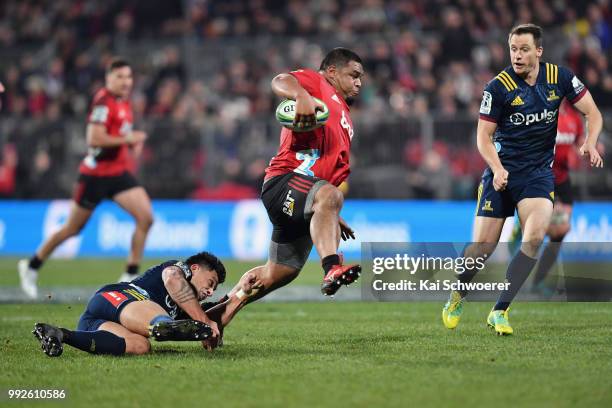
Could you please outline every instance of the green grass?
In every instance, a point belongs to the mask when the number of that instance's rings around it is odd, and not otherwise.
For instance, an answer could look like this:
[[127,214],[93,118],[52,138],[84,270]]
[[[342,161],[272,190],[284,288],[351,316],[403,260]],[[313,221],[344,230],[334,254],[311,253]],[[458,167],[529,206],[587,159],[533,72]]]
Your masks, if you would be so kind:
[[[121,259],[113,259],[79,258],[78,261],[62,259],[51,259],[44,264],[40,271],[38,284],[42,287],[54,285],[75,286],[101,286],[108,283],[113,283],[119,278],[125,267],[125,261]],[[0,286],[17,286],[19,282],[16,266],[19,259],[10,257],[0,258]],[[235,283],[245,271],[262,264],[266,261],[252,262],[246,262],[231,260],[223,260],[228,272],[225,286]],[[320,264],[316,262],[308,262],[299,277],[295,280],[295,284],[320,284],[322,276]],[[146,259],[141,266],[141,271],[167,260],[168,259]]]
[[69,327],[74,326],[83,305],[2,305],[0,343],[2,362],[0,389],[19,388],[57,388],[68,390],[67,406],[86,406],[90,404],[119,407],[174,406],[336,406],[531,406],[535,407],[612,406],[612,349],[610,345],[612,305],[599,303],[583,304],[517,304],[511,314],[516,336],[500,338],[485,327],[484,320],[491,305],[482,303],[469,304],[460,327],[454,331],[443,329],[439,316],[441,305],[432,303],[329,303],[254,304],[246,308],[226,330],[224,347],[210,354],[196,344],[174,343],[154,344],[154,353],[147,356],[122,358],[90,355],[67,346],[62,357],[53,359],[44,355],[30,332],[35,321],[46,321]]
[[[44,304],[0,305],[0,406],[56,406],[60,403],[31,401],[23,403],[7,400],[7,388],[66,389],[69,395],[61,406],[166,407],[178,408],[185,406],[207,407],[364,406],[433,406],[531,406],[535,407],[612,406],[612,345],[612,303],[517,303],[509,314],[516,336],[500,338],[485,327],[485,318],[492,304],[472,302],[466,305],[464,318],[456,331],[445,330],[440,320],[441,303],[340,303],[329,300],[321,303],[262,303],[245,307],[225,333],[225,346],[211,354],[203,350],[198,344],[166,343],[155,344],[152,355],[136,357],[93,356],[66,346],[62,357],[54,359],[45,356],[30,332],[35,321],[43,321],[73,328],[83,308],[82,304]],[[50,260],[41,273],[41,286],[97,286],[114,281],[124,267],[121,260],[80,259],[76,261]],[[16,259],[4,258],[0,260],[0,286],[14,286],[18,283],[15,268]],[[301,284],[318,284],[321,276],[318,264],[313,261],[298,279]],[[231,283],[254,264],[226,261],[230,272],[227,282]],[[155,260],[148,260],[144,266],[154,265]]]

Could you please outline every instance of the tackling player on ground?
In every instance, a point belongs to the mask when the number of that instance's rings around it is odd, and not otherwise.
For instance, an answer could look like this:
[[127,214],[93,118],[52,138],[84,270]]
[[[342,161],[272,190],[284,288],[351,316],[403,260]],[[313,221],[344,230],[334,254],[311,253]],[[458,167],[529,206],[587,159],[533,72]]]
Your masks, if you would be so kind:
[[[558,110],[563,98],[567,98],[586,117],[589,132],[579,152],[589,157],[591,166],[603,168],[603,162],[596,148],[597,140],[602,128],[602,117],[591,95],[579,79],[567,68],[539,61],[542,55],[542,29],[532,23],[514,27],[508,36],[511,64],[485,86],[477,131],[478,148],[489,167],[485,170],[479,190],[473,242],[465,251],[465,256],[475,258],[491,254],[498,242],[505,219],[514,215],[517,209],[523,233],[521,247],[508,266],[506,278],[510,285],[509,289],[502,291],[497,302],[488,316],[487,323],[499,334],[512,334],[513,330],[508,320],[508,307],[536,263],[536,256],[550,223],[553,211],[554,191],[554,176],[552,168],[557,127]],[[456,328],[461,316],[466,291],[453,291],[441,314],[446,328]],[[460,282],[469,282],[477,272],[476,268],[467,270],[458,277]]]
[[18,268],[22,289],[28,297],[35,299],[38,295],[37,280],[39,268],[58,246],[71,237],[77,235],[88,221],[97,205],[104,199],[109,198],[113,200],[131,215],[137,223],[133,234],[125,273],[121,276],[120,281],[128,281],[136,277],[142,256],[147,234],[153,222],[151,203],[145,190],[134,177],[135,167],[133,153],[139,154],[147,135],[142,131],[132,130],[133,117],[129,98],[133,84],[132,68],[126,60],[114,59],[107,67],[105,87],[95,94],[88,119],[87,133],[88,153],[81,163],[79,169],[79,178],[74,191],[72,208],[65,224],[45,241],[31,258],[19,261]]
[[61,355],[64,343],[81,350],[95,354],[142,354],[150,352],[149,336],[159,341],[203,341],[205,347],[210,350],[216,346],[220,335],[217,324],[209,319],[203,310],[200,302],[212,295],[218,284],[224,282],[226,273],[224,265],[213,254],[202,252],[188,258],[184,262],[173,260],[165,262],[150,269],[130,283],[125,282],[107,285],[99,289],[89,301],[85,311],[81,316],[76,330],[70,330],[43,323],[36,323],[33,333],[40,342],[43,350],[48,356],[55,357]]
[[[336,48],[327,54],[321,64],[318,72],[304,69],[278,75],[271,82],[272,89],[278,97],[296,100],[295,131],[283,127],[280,137],[280,148],[267,169],[261,197],[273,226],[268,262],[247,272],[236,287],[228,294],[218,311],[224,315],[220,321],[225,326],[241,307],[292,281],[302,269],[314,244],[321,259],[323,271],[321,290],[324,295],[334,295],[341,285],[348,285],[357,279],[361,270],[359,265],[344,265],[338,251],[340,239],[354,238],[354,233],[339,215],[343,202],[343,194],[337,187],[349,176],[349,152],[354,133],[349,106],[351,100],[359,94],[362,77],[364,73],[360,57],[352,51],[344,48]],[[319,105],[313,97],[323,100],[329,110],[329,118],[325,125],[312,131],[298,131],[314,127],[316,122],[315,113]],[[246,282],[258,288],[246,294],[241,288]]]

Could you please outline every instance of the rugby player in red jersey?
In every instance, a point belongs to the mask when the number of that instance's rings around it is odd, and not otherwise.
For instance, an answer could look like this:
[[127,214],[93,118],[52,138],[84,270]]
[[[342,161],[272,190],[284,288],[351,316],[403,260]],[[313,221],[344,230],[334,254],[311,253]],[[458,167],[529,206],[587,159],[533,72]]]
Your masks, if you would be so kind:
[[[333,295],[343,284],[348,285],[358,278],[361,268],[358,264],[344,265],[338,251],[340,239],[354,238],[354,233],[339,215],[343,202],[343,193],[337,188],[349,176],[349,152],[354,133],[349,104],[359,93],[364,72],[360,57],[350,49],[336,48],[328,53],[322,62],[318,72],[306,68],[278,75],[271,81],[272,90],[278,97],[296,100],[296,112],[293,130],[283,128],[280,135],[280,146],[277,155],[273,157],[266,171],[261,197],[273,226],[273,230],[267,263],[251,270],[244,275],[240,282],[224,299],[222,324],[227,324],[233,315],[245,304],[260,298],[272,291],[291,282],[297,276],[304,265],[314,244],[321,259],[324,277],[321,287],[322,294]],[[322,100],[330,110],[329,118],[325,125],[311,131],[298,131],[313,127],[316,121],[315,112],[322,107],[314,98]],[[257,289],[246,293],[240,289],[249,278]]]
[[36,298],[38,292],[36,283],[40,266],[58,246],[69,238],[78,234],[88,221],[96,206],[104,199],[109,198],[115,201],[135,219],[136,227],[132,237],[126,270],[120,280],[128,281],[137,276],[138,267],[141,260],[147,234],[153,222],[151,202],[145,190],[134,177],[135,167],[134,152],[142,148],[147,135],[142,131],[132,130],[133,118],[129,98],[133,85],[132,69],[127,61],[120,59],[113,59],[107,67],[105,87],[96,93],[89,113],[87,131],[88,154],[82,161],[79,168],[79,178],[74,191],[72,208],[65,224],[45,240],[30,260],[24,259],[19,261],[18,268],[22,289],[29,298]]

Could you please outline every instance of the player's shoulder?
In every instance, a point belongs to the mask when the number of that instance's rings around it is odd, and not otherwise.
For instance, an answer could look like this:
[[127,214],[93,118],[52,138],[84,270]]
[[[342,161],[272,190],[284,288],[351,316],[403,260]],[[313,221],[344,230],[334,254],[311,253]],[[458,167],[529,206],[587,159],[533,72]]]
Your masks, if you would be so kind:
[[501,94],[505,94],[513,91],[519,88],[514,76],[511,65],[501,71],[490,80],[484,88],[490,92],[493,92]]
[[192,273],[190,267],[184,262],[179,260],[171,259],[160,264],[161,269],[164,269],[168,267],[176,267],[180,269],[187,280],[190,280]]
[[95,92],[95,93],[92,100],[92,105],[107,105],[111,103],[114,99],[113,95],[104,87]]
[[288,72],[292,75],[298,78],[299,79],[306,79],[313,81],[317,81],[321,79],[322,79],[322,75],[318,72],[314,70],[306,68],[302,68]]

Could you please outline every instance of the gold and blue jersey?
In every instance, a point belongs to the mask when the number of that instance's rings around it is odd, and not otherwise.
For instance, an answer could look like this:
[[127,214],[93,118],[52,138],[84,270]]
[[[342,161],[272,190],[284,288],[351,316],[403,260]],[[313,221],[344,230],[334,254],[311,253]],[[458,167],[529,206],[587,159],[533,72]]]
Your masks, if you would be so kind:
[[493,141],[503,166],[511,173],[531,171],[552,166],[553,160],[559,107],[564,97],[574,104],[587,92],[585,86],[569,69],[553,64],[541,62],[539,68],[539,73],[535,84],[531,86],[515,73],[511,66],[507,67],[486,85],[480,109],[480,119],[498,124],[493,137]]

